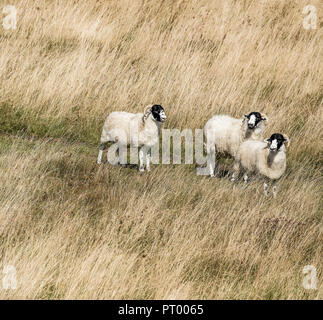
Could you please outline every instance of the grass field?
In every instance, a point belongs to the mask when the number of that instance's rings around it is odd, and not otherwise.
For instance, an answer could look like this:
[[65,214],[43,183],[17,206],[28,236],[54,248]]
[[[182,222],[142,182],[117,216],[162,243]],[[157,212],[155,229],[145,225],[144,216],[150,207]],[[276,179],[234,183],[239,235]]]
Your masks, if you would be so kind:
[[[323,2],[318,0],[310,1],[317,8],[318,18],[317,30],[304,30],[302,9],[308,1],[295,0],[187,1],[172,0],[156,1],[122,0],[104,1],[12,0],[10,4],[17,8],[17,28],[13,30],[0,30],[0,271],[9,264],[16,268],[17,289],[6,290],[0,285],[0,299],[323,299],[322,257],[323,241],[322,202],[323,34]],[[265,131],[266,138],[275,132],[286,133],[292,141],[287,156],[287,170],[281,181],[277,199],[263,197],[261,181],[255,180],[246,187],[241,184],[234,190],[229,179],[196,176],[195,165],[155,165],[150,173],[139,174],[135,169],[96,164],[101,129],[105,118],[111,111],[141,112],[148,103],[162,104],[168,117],[165,128],[190,129],[202,128],[213,114],[223,113],[238,117],[250,111],[259,111],[268,114],[270,121]],[[303,289],[303,268],[308,264],[317,268],[317,290]],[[232,159],[222,159],[223,165],[230,170]],[[8,3],[0,0],[0,10]]]

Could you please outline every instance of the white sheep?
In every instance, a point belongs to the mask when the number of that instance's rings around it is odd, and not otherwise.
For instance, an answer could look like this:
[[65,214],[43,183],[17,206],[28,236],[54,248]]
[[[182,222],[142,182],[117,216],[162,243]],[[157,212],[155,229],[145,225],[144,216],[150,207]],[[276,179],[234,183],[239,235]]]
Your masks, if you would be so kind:
[[166,115],[162,106],[160,105],[150,105],[145,109],[144,113],[140,113],[136,114],[124,112],[112,112],[106,119],[102,130],[101,141],[97,162],[98,164],[102,164],[102,158],[103,152],[108,142],[118,142],[118,145],[126,147],[130,145],[136,148],[139,148],[139,170],[144,172],[144,150],[146,154],[146,167],[147,171],[150,171],[150,165],[151,147],[159,142],[159,136],[162,122],[166,122]]
[[[278,133],[274,133],[270,138],[263,141],[255,141],[249,140],[242,143],[239,148],[235,159],[234,170],[234,176],[238,178],[242,168],[247,173],[258,173],[268,181],[264,181],[264,194],[268,196],[268,186],[267,182],[273,181],[273,196],[276,197],[277,189],[276,181],[283,175],[286,169],[286,151],[285,144],[288,148],[290,142],[289,138],[285,135]],[[246,183],[249,178],[246,173],[244,179]],[[236,182],[236,178],[232,180]]]
[[[204,134],[206,141],[207,160],[209,173],[211,177],[214,177],[215,161],[215,156],[216,152],[224,152],[229,154],[234,157],[235,157],[240,144],[247,139],[258,140],[262,140],[262,135],[264,128],[264,122],[268,123],[268,117],[258,112],[253,112],[244,115],[242,119],[238,119],[225,115],[217,115],[208,120],[204,127]],[[218,171],[218,163],[216,163],[216,171]]]

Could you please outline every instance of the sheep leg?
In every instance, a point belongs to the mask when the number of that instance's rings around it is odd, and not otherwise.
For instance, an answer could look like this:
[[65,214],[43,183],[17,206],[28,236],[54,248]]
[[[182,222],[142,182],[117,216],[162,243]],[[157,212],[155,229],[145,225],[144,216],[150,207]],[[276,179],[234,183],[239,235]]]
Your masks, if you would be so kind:
[[144,172],[144,163],[143,165],[144,157],[144,147],[141,147],[139,151],[139,170],[140,172]]
[[106,142],[102,143],[101,143],[99,148],[99,152],[97,160],[97,164],[102,164],[102,158],[103,152],[105,148],[106,144]]
[[268,185],[265,181],[263,186],[264,194],[267,198],[268,194]]
[[[116,142],[109,147],[107,154],[107,163],[108,163],[115,166],[119,164],[120,162],[120,156],[119,147],[120,147]],[[110,142],[112,141],[107,141]]]
[[215,159],[215,147],[214,145],[210,147],[207,153],[207,165],[209,169],[209,173],[211,177],[214,177]]
[[245,172],[243,179],[245,184],[249,183],[248,182],[248,176]]
[[220,174],[220,157],[219,153],[215,153],[214,171],[214,175],[216,176],[220,176],[221,172]]
[[150,166],[151,154],[151,150],[150,148],[147,152],[146,150],[146,169],[149,173],[151,170]]
[[276,181],[274,181],[272,191],[273,189],[273,197],[276,198],[277,197],[277,193],[278,189]]
[[233,189],[235,189],[237,185],[237,183],[240,173],[240,163],[239,161],[235,161],[234,166],[234,171],[231,178],[231,182],[233,182]]
[[239,179],[240,169],[240,165],[239,161],[235,161],[234,165],[233,170],[234,171],[231,177],[231,182],[234,182],[236,184],[237,182],[238,177]]

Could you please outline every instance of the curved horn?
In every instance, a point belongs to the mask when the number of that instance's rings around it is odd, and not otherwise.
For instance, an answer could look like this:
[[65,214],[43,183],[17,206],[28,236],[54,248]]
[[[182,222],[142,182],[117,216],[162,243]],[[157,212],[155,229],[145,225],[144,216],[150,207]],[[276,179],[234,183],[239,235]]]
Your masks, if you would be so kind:
[[262,121],[263,119],[266,123],[267,125],[269,121],[269,120],[268,116],[265,114],[261,114],[262,118]]
[[289,147],[290,145],[290,140],[288,136],[284,134],[283,135],[283,136],[285,140],[284,144],[285,143],[286,143],[286,147]]
[[244,114],[242,117],[242,124],[243,124],[247,121],[248,117],[248,114]]
[[143,116],[143,121],[147,120],[147,119],[151,112],[152,105],[149,105],[145,108]]

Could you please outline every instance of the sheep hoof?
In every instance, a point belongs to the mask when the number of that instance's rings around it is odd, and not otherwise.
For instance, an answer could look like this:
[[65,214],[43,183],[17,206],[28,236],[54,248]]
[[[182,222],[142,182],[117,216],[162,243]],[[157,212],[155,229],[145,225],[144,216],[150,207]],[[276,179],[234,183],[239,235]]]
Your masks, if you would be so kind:
[[148,172],[152,171],[151,170],[151,168],[147,167],[146,170]]
[[102,161],[97,161],[97,164],[100,164],[98,165],[102,164]]
[[145,171],[144,168],[139,168],[140,173],[141,172],[144,172]]

